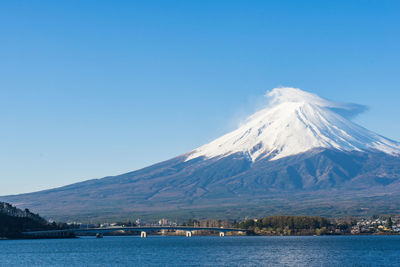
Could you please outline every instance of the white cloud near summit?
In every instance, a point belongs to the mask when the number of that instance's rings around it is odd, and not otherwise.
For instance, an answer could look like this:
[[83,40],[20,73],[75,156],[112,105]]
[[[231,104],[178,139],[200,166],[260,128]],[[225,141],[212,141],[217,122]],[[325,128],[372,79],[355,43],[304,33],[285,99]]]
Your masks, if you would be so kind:
[[342,116],[350,119],[368,110],[368,107],[364,105],[352,103],[342,103],[325,99],[318,96],[318,95],[308,92],[302,90],[298,88],[288,87],[279,87],[266,92],[265,96],[268,100],[268,104],[272,106],[287,102],[302,102],[311,104],[317,106],[330,109]]

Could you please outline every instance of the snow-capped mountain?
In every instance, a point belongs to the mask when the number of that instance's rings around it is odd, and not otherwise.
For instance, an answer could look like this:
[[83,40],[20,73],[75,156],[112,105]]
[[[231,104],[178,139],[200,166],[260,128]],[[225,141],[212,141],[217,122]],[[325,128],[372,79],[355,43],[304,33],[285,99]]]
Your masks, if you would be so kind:
[[349,113],[354,109],[353,105],[337,103],[323,99],[316,95],[296,88],[275,88],[266,95],[270,100],[269,106],[248,117],[247,121],[236,130],[225,135],[191,152],[186,161],[201,156],[209,158],[227,156],[238,152],[246,154],[253,161],[257,159],[266,157],[273,160],[301,153],[317,148],[329,148],[344,151],[359,151],[376,150],[395,155],[400,155],[400,144],[390,140],[357,125],[345,117],[340,113]]
[[179,214],[186,217],[209,216],[224,218],[250,215],[261,216],[268,214],[301,214],[322,215],[342,214],[350,215],[365,214],[400,213],[400,143],[387,139],[350,121],[353,116],[364,109],[361,105],[338,103],[321,98],[316,95],[294,88],[277,88],[267,93],[268,105],[248,118],[239,128],[199,148],[177,157],[139,170],[116,176],[90,180],[54,189],[20,195],[0,197],[0,201],[10,202],[20,207],[32,209],[43,215],[64,220],[97,216],[102,218],[141,217],[145,214],[158,214],[169,217]]

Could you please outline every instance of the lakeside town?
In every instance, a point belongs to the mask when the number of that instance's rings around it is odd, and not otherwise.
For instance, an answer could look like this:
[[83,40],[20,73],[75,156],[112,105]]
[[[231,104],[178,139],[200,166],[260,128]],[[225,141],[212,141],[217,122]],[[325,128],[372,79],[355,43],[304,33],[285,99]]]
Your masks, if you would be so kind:
[[[139,219],[123,222],[86,223],[76,222],[58,222],[51,220],[47,220],[32,212],[27,209],[23,210],[17,208],[7,203],[0,203],[0,237],[5,238],[23,238],[22,233],[28,231],[42,231],[88,229],[108,228],[106,235],[136,235],[141,227],[154,227],[155,229],[148,232],[154,235],[180,235],[186,233],[177,229],[184,227],[189,228],[197,235],[214,235],[217,231],[214,229],[237,229],[226,235],[256,235],[263,236],[306,235],[361,235],[366,234],[379,235],[385,235],[400,234],[400,215],[385,215],[366,217],[328,218],[316,216],[289,216],[285,215],[273,216],[269,216],[262,218],[246,218],[242,220],[191,219],[184,221],[175,221],[164,218],[154,221],[146,221]],[[114,227],[119,228],[114,231],[108,231]],[[125,227],[132,229],[120,229]],[[156,227],[161,227],[164,229],[160,229]],[[207,228],[215,230],[206,230]],[[195,228],[203,228],[198,230]]]
[[[248,230],[248,233],[252,235],[348,235],[371,234],[400,234],[400,215],[393,216],[378,216],[354,218],[340,218],[328,219],[320,217],[302,216],[271,216],[260,219],[246,219],[242,222],[223,220],[201,220],[191,219],[185,222],[180,223],[163,218],[160,219],[156,222],[145,221],[138,219],[134,221],[93,224],[89,224],[73,222],[67,223],[69,227],[77,227],[81,229],[90,228],[107,228],[134,227],[167,226],[174,227],[181,226],[206,227],[229,228],[239,228]],[[199,229],[198,234],[203,235],[211,234],[206,231]],[[124,234],[124,230],[117,233],[110,233],[110,235],[117,234]],[[244,233],[231,233],[231,235],[240,235]],[[166,235],[166,230],[161,233]]]

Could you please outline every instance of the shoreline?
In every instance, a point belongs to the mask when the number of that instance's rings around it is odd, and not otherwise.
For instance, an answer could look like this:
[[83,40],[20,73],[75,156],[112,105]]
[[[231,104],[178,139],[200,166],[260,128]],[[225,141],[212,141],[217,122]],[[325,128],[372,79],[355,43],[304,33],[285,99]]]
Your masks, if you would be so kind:
[[[224,237],[313,237],[334,236],[390,236],[400,236],[400,233],[378,233],[380,234],[374,233],[366,233],[364,234],[335,234],[313,235],[227,235]],[[26,240],[49,239],[78,239],[84,237],[91,237],[95,238],[95,235],[79,235],[81,236],[67,237],[47,237],[25,238],[14,238],[0,237],[0,241],[13,240]],[[185,235],[177,235],[153,234],[149,234],[148,237],[185,237]],[[104,235],[104,237],[130,237],[135,236],[140,237],[140,235],[123,235]],[[218,237],[218,235],[197,234],[199,235],[194,235],[191,237]]]

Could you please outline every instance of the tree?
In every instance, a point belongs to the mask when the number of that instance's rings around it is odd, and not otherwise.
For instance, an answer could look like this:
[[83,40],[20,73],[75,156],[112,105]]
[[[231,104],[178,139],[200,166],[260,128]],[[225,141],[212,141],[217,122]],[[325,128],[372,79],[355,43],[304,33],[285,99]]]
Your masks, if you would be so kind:
[[321,231],[318,227],[315,231],[316,235],[319,235],[317,236],[321,235]]
[[392,228],[393,223],[391,217],[388,217],[386,227],[390,229],[392,229]]

